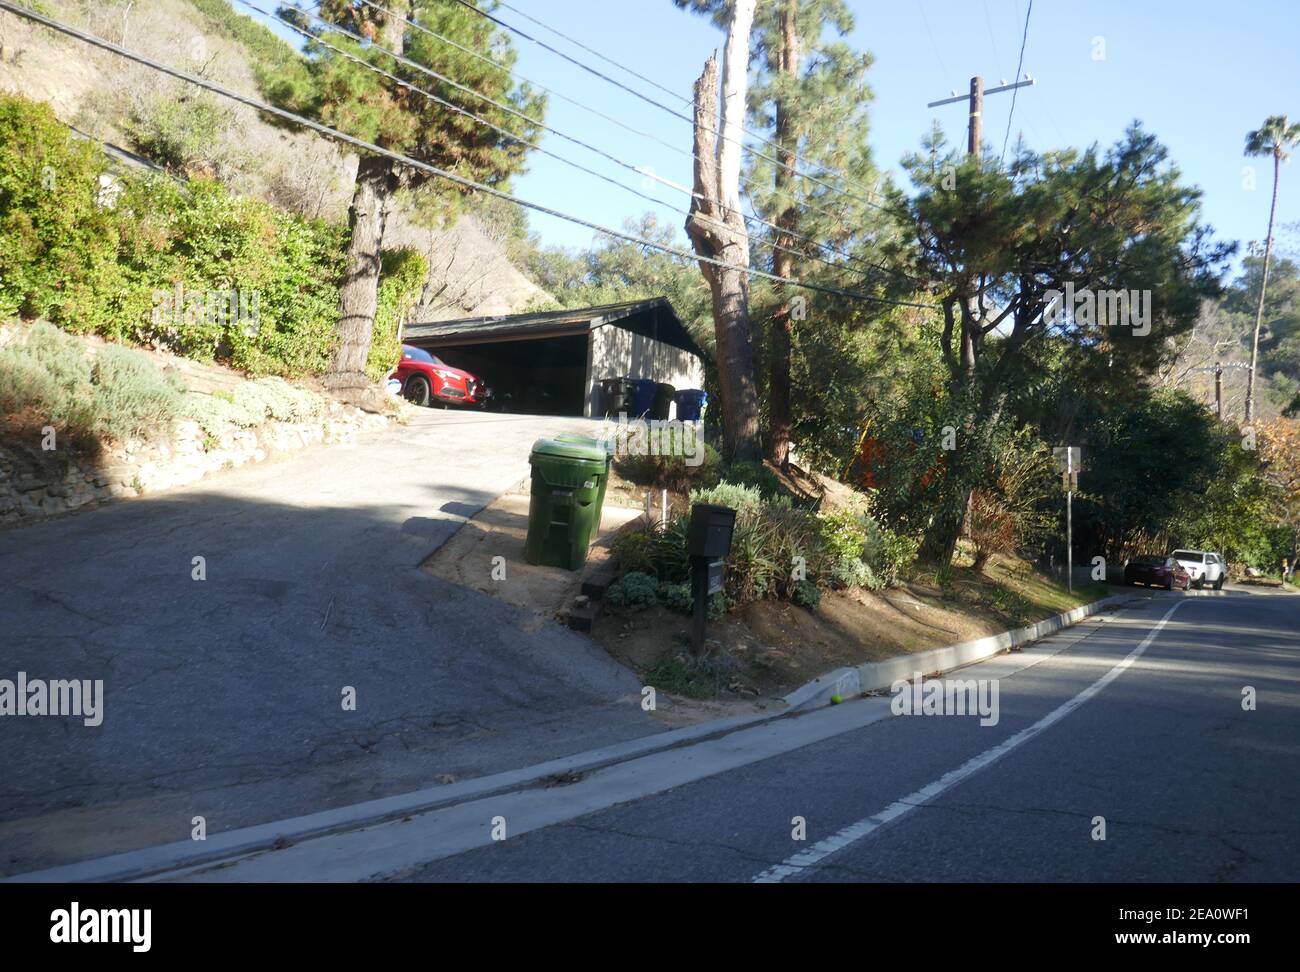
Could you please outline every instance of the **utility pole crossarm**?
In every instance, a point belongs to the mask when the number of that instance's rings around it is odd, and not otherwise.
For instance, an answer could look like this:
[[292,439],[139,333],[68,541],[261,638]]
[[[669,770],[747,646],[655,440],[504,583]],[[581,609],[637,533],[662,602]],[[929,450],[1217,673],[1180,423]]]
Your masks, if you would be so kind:
[[931,108],[961,102],[969,102],[968,155],[978,155],[980,150],[980,141],[982,126],[983,100],[986,95],[1001,93],[1036,84],[1036,80],[1026,73],[1025,79],[1011,83],[1004,82],[996,87],[985,89],[983,85],[983,79],[979,76],[972,77],[970,83],[970,92],[962,96],[955,93],[951,97],[928,103],[927,107]]

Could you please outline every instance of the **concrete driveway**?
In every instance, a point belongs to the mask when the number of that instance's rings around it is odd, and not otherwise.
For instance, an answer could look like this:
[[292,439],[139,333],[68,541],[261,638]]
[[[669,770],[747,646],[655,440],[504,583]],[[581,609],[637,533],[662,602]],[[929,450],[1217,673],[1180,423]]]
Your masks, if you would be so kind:
[[[660,730],[639,708],[639,681],[597,647],[552,623],[524,632],[525,617],[498,599],[438,581],[417,566],[471,515],[526,475],[529,446],[540,434],[596,428],[591,421],[426,411],[412,424],[362,441],[226,474],[182,492],[124,503],[59,521],[0,533],[0,679],[104,679],[104,719],[98,727],[64,717],[5,717],[0,729],[0,875],[191,837],[198,816],[211,833],[432,785],[442,774],[462,778],[516,767]],[[205,557],[206,581],[192,579],[194,557]],[[355,689],[355,711],[343,708],[347,687]]]

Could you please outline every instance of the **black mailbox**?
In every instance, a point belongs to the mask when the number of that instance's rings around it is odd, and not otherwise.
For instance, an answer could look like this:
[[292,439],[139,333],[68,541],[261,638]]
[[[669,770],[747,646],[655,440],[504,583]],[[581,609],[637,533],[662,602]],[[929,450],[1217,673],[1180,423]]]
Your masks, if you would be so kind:
[[688,552],[691,557],[720,558],[727,556],[730,552],[736,516],[736,510],[726,507],[707,504],[697,504],[692,507],[688,536]]

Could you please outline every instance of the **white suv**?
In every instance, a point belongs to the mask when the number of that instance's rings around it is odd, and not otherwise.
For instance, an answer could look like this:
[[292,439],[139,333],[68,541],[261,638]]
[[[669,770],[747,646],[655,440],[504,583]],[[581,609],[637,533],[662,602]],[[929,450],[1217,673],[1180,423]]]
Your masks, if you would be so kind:
[[1191,583],[1199,589],[1209,585],[1215,590],[1221,590],[1226,577],[1226,563],[1220,554],[1196,550],[1175,550],[1171,555],[1191,574]]

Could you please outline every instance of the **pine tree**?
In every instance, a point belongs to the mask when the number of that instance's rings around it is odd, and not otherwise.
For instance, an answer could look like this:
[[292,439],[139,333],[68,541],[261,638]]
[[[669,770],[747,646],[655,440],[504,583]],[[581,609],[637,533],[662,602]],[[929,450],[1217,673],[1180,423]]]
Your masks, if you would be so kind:
[[[501,186],[524,166],[526,149],[519,139],[535,140],[540,126],[520,115],[541,119],[545,99],[524,85],[516,86],[507,68],[516,56],[492,23],[461,5],[435,0],[389,0],[377,5],[354,0],[320,0],[318,20],[286,6],[277,13],[312,34],[305,63],[293,64],[266,80],[267,95],[274,103],[364,140],[488,185]],[[465,192],[455,184],[368,153],[359,160],[350,214],[347,272],[340,296],[339,339],[326,381],[341,392],[359,395],[366,390],[365,366],[373,329],[385,226],[398,189],[410,191],[420,211],[450,222]],[[515,137],[508,137],[367,68],[366,63],[489,121]],[[391,57],[382,47],[508,107],[506,111]],[[415,28],[411,21],[507,67],[493,65]],[[334,27],[368,39],[364,46]]]

